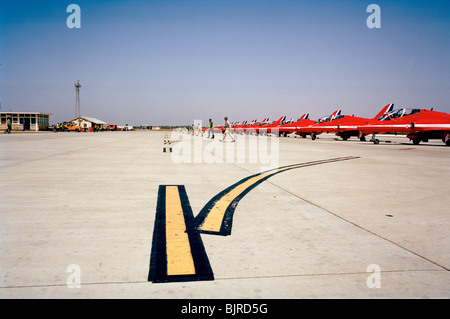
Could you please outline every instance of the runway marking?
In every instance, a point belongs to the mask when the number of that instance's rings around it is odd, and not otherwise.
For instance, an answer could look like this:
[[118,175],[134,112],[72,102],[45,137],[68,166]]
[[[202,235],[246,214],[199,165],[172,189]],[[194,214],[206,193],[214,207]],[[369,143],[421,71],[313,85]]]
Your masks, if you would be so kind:
[[195,274],[195,269],[190,247],[188,235],[186,232],[186,224],[184,218],[184,214],[177,186],[166,186],[166,238],[167,270],[167,275],[190,275]]
[[287,170],[321,164],[347,160],[358,158],[351,156],[349,157],[344,157],[317,161],[305,163],[289,165],[250,176],[241,180],[218,194],[210,200],[195,218],[198,230],[203,233],[227,236],[231,234],[232,222],[234,212],[240,200],[250,191],[255,187],[270,177]]
[[157,282],[187,281],[200,280],[213,280],[213,274],[202,242],[199,233],[195,228],[193,215],[184,186],[182,185],[160,185],[158,195],[158,200],[156,214],[148,281]]
[[159,190],[154,227],[148,280],[155,283],[206,280],[214,280],[214,276],[201,238],[200,233],[212,234],[225,236],[231,234],[232,220],[235,209],[241,199],[255,187],[267,179],[276,174],[292,169],[359,158],[351,156],[290,165],[281,167],[247,177],[232,185],[215,196],[205,205],[198,215],[194,219],[184,185],[160,185]]
[[170,145],[168,146],[164,146],[163,148],[163,152],[166,153],[171,153],[172,151],[172,147],[170,147],[170,146],[172,142],[171,142],[169,137],[168,134],[165,134],[164,141],[164,145]]

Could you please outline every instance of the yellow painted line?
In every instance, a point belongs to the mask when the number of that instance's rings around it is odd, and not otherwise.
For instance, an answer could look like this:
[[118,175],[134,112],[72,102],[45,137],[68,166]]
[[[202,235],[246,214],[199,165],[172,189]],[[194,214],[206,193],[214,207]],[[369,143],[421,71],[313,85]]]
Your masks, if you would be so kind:
[[297,168],[319,164],[344,160],[355,158],[356,157],[347,157],[343,158],[324,160],[307,163],[300,164],[296,164],[288,166],[267,171],[256,176],[238,185],[218,200],[216,204],[212,207],[201,228],[202,231],[213,232],[219,233],[220,231],[225,214],[230,204],[241,194],[248,188],[254,184],[262,179],[289,169]]
[[202,231],[219,232],[221,227],[224,216],[227,209],[231,202],[249,187],[258,181],[266,177],[271,174],[261,174],[250,179],[234,188],[220,199],[213,207],[207,217],[201,229]]
[[195,268],[190,246],[188,235],[186,232],[186,225],[177,185],[176,186],[166,186],[166,243],[167,265],[167,275],[191,275],[195,274]]

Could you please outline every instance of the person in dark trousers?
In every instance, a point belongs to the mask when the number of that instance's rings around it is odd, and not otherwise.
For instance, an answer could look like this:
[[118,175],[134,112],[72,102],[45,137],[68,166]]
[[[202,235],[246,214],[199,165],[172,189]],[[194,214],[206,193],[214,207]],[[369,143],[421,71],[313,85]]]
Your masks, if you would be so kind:
[[207,138],[210,138],[211,136],[211,139],[214,139],[214,125],[211,119],[209,119],[209,129]]
[[8,117],[7,120],[7,128],[5,132],[3,133],[7,133],[10,134],[12,129],[12,124],[11,117]]

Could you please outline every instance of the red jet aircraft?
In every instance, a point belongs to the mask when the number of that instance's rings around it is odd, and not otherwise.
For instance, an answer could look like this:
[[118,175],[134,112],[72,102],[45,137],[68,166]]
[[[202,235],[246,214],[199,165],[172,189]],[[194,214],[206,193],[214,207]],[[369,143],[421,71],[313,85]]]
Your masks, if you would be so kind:
[[366,135],[373,134],[372,140],[374,144],[378,144],[379,140],[375,138],[375,135],[381,133],[408,133],[407,137],[416,145],[422,141],[427,143],[429,139],[441,139],[448,146],[450,146],[450,114],[431,110],[414,108],[401,108],[384,115],[377,122],[369,123],[358,128],[359,132]]
[[308,120],[308,122],[306,122],[301,126],[297,127],[295,135],[299,135],[305,138],[307,135],[311,135],[311,137],[314,141],[317,138],[315,137],[323,132],[321,131],[315,131],[310,128],[314,126],[315,125],[320,123],[324,123],[332,120],[339,116],[341,112],[341,110],[335,110],[331,115],[321,118],[320,119],[316,121]]
[[[262,125],[264,125],[268,122],[269,118],[264,118],[263,121],[255,123],[256,121],[257,120],[251,121],[253,122],[249,125],[245,127],[243,127],[243,130],[246,134],[254,132],[257,132],[257,128]],[[253,123],[255,124],[252,124]]]
[[247,121],[243,121],[241,125],[234,126],[230,128],[230,130],[236,133],[242,134],[243,133],[245,128],[250,126],[256,123],[256,119],[249,124],[247,124]]
[[238,122],[231,126],[230,130],[232,131],[236,131],[240,129],[241,129],[247,125],[247,121],[244,121],[241,123]]
[[366,133],[360,131],[359,127],[376,122],[377,122],[380,117],[389,112],[393,109],[393,104],[389,104],[382,108],[382,109],[374,118],[370,119],[346,115],[340,115],[340,111],[338,112],[334,112],[335,116],[334,117],[330,117],[324,121],[319,121],[315,124],[308,127],[302,129],[303,132],[311,134],[311,138],[314,140],[318,134],[325,132],[330,133],[334,133],[339,136],[344,140],[346,140],[352,136],[357,136],[361,141],[365,141],[365,137]]
[[279,126],[279,132],[280,136],[283,135],[286,137],[289,134],[296,132],[295,134],[300,135],[305,138],[307,134],[301,132],[301,128],[304,127],[309,126],[315,123],[315,121],[311,120],[309,120],[309,114],[307,113],[303,115],[302,115],[298,121],[293,122],[285,124]]
[[284,124],[284,122],[286,118],[286,116],[283,116],[273,123],[268,124],[259,126],[256,129],[256,133],[259,134],[267,134],[276,132],[278,135],[278,131],[281,124]]

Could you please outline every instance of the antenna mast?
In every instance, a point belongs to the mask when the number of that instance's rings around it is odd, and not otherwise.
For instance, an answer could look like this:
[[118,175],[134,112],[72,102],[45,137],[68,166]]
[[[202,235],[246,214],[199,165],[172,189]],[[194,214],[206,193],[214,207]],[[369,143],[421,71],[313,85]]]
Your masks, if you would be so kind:
[[81,116],[80,107],[80,98],[79,93],[81,86],[78,79],[77,83],[75,83],[76,92],[75,109],[75,118],[79,118]]

